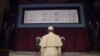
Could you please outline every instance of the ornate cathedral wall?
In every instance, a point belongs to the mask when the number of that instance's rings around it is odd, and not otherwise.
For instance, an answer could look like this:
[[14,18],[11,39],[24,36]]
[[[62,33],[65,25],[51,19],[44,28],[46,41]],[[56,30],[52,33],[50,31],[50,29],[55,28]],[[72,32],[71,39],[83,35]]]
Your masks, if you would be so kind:
[[[55,28],[55,33],[59,34],[61,36],[65,37],[66,41],[65,39],[62,49],[63,47],[63,51],[67,52],[70,51],[68,52],[73,51],[90,51],[90,50],[89,46],[90,48],[89,41],[87,32],[87,28],[57,28],[56,30]],[[21,29],[17,28],[16,31],[15,37],[16,35],[15,40],[15,46],[14,50],[21,51],[38,51],[39,50],[37,46],[36,45],[36,39],[34,39],[38,36],[41,36],[47,33],[46,29],[47,30],[48,29],[38,28],[27,28]],[[44,3],[42,4],[47,3],[81,3],[81,1],[79,0],[19,0],[19,3],[22,4],[32,4],[36,3],[34,4],[39,3]]]

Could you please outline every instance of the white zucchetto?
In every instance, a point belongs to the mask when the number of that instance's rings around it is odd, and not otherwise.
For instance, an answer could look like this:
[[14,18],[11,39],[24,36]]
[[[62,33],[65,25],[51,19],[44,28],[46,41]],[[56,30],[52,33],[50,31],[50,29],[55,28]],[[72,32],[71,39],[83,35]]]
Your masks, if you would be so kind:
[[49,30],[54,30],[53,26],[49,26],[48,29]]

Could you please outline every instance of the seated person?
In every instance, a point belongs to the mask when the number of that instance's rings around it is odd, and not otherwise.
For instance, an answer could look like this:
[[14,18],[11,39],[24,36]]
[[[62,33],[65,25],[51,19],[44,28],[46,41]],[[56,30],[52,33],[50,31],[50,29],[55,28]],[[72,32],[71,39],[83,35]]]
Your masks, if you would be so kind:
[[54,33],[54,28],[51,26],[49,26],[48,29],[48,34],[44,35],[41,40],[39,44],[40,47],[41,45],[41,56],[61,56],[61,50],[62,42],[60,37]]

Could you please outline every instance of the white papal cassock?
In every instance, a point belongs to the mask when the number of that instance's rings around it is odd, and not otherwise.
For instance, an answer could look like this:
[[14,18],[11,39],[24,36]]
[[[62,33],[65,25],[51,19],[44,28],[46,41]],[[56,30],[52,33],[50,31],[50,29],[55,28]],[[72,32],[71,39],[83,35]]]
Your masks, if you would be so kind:
[[57,35],[52,32],[49,32],[49,33],[43,36],[40,42],[39,46],[43,47],[45,49],[41,50],[44,52],[40,53],[43,55],[41,56],[60,56],[59,53],[58,48],[60,47],[61,49],[62,43],[61,38]]

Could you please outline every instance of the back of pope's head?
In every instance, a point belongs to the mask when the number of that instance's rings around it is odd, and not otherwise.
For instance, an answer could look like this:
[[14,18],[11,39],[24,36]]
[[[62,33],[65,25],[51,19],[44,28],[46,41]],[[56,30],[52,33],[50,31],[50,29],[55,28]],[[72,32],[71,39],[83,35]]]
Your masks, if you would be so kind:
[[48,29],[48,30],[52,30],[50,31],[54,30],[54,27],[53,26],[49,26]]

